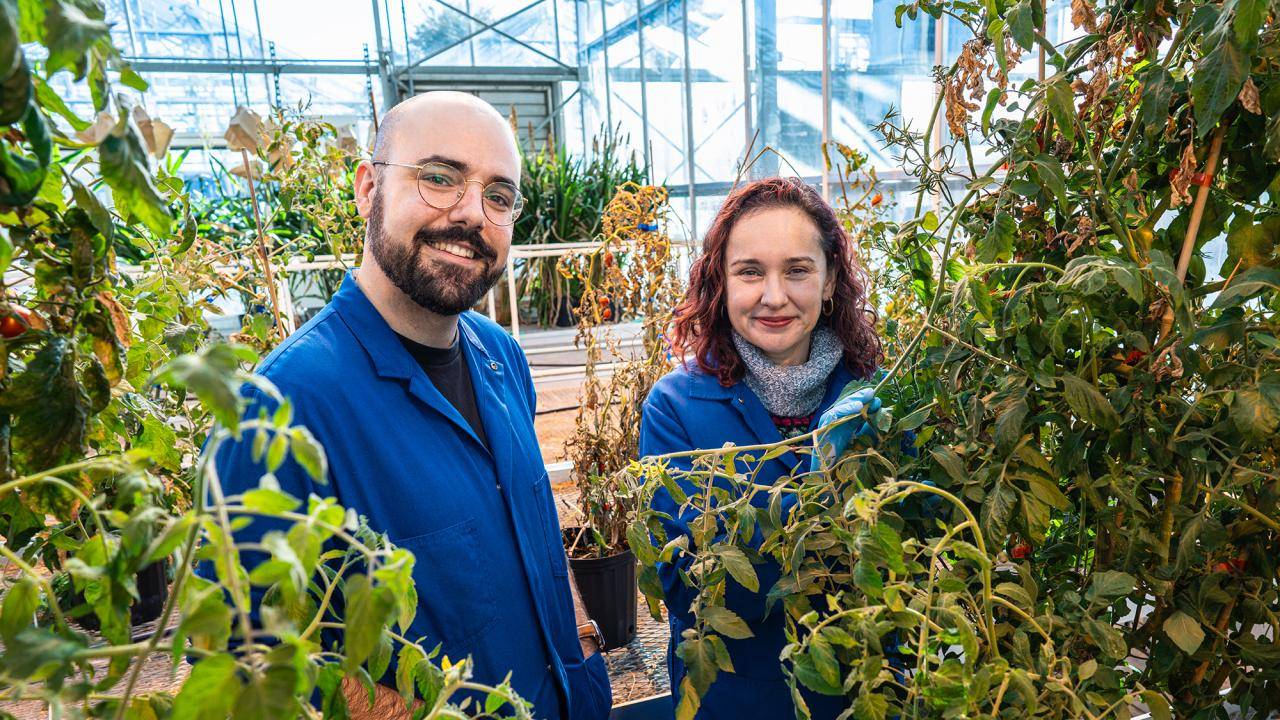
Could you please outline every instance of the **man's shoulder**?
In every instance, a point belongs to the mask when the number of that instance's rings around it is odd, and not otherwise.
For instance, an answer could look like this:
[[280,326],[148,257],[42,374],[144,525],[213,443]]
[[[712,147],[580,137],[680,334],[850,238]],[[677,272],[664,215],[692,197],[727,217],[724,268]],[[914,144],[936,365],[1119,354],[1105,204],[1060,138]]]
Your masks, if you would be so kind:
[[287,394],[325,386],[349,374],[352,362],[360,352],[350,331],[331,305],[326,305],[315,316],[276,347],[255,369],[255,374],[266,378]]

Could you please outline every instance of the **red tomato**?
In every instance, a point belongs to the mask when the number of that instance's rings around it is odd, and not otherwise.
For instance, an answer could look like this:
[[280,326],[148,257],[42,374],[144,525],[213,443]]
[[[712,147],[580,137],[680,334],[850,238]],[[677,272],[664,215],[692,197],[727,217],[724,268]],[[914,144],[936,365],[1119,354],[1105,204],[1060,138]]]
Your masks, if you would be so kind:
[[873,207],[877,206],[882,203],[883,199],[883,195],[880,193],[876,193],[871,200],[871,204]]
[[27,328],[15,317],[11,315],[0,319],[0,335],[7,339],[15,338],[23,334]]
[[1125,364],[1134,365],[1144,357],[1146,353],[1140,350],[1134,350],[1129,351],[1125,358]]
[[604,307],[601,314],[603,319],[607,321],[611,319],[612,315],[611,309],[608,307]]
[[34,314],[29,309],[16,305],[10,305],[11,314],[7,315],[0,319],[0,335],[7,339],[15,338],[25,333],[33,324]]
[[1030,557],[1032,550],[1032,546],[1028,543],[1021,543],[1013,548],[1010,554],[1012,558],[1020,560]]

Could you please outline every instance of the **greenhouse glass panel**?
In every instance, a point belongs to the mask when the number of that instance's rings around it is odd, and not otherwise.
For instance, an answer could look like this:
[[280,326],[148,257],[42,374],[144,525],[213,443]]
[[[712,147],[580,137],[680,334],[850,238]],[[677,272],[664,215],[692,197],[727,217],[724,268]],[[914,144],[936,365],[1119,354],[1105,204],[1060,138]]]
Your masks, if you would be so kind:
[[[750,138],[746,136],[745,115],[745,95],[742,66],[743,60],[742,3],[736,0],[689,0],[689,46],[692,87],[692,120],[696,179],[698,183],[733,180]],[[700,224],[704,214],[700,202],[698,215]]]
[[263,58],[269,56],[270,43],[274,43],[277,57],[313,60],[362,60],[367,46],[371,58],[376,57],[376,37],[372,7],[368,2],[353,2],[347,0],[235,0],[224,0],[230,12],[233,5],[239,18],[245,57],[259,53],[254,23],[260,22]]
[[635,150],[638,157],[644,158],[644,112],[648,103],[647,84],[642,78],[639,48],[639,30],[637,26],[634,0],[606,3],[606,19],[611,29],[609,50],[610,124],[606,129],[616,134],[623,147]]
[[[226,59],[239,57],[237,23],[225,0],[220,4],[218,0],[181,0],[175,3],[164,0],[110,0],[106,3],[107,19],[113,26],[113,37],[130,56],[156,58]],[[240,17],[244,31],[252,31],[252,14],[248,18]]]
[[402,51],[396,57],[404,64],[428,66],[554,66],[572,58],[573,38],[563,37],[563,29],[572,27],[571,18],[561,17],[566,10],[572,10],[564,0],[526,0],[519,2],[492,0],[417,0],[409,3],[402,3],[392,15],[393,33],[399,33],[390,44],[408,47],[407,57]]
[[927,127],[936,93],[931,71],[935,62],[934,35],[936,23],[925,15],[916,21],[904,20],[901,30],[895,24],[896,0],[856,0],[832,4],[830,18],[831,138],[869,154],[873,163],[880,168],[898,167],[891,150],[885,148],[875,128],[891,111],[897,112],[908,126],[921,133]]
[[[371,102],[376,102],[381,109],[383,105],[379,84],[357,75],[324,75],[293,74],[279,76],[280,99],[283,106],[309,117],[319,117],[338,126],[372,118]],[[365,142],[363,135],[356,135],[361,143]]]
[[248,105],[263,114],[270,104],[267,88],[262,75],[185,74],[153,73],[145,76],[152,86],[146,95],[148,109],[152,115],[162,119],[174,128],[177,141],[187,136],[191,139],[211,139],[220,145],[229,121],[237,105]]
[[651,175],[654,181],[680,187],[687,192],[688,177],[685,162],[685,104],[683,39],[681,14],[678,2],[667,2],[661,4],[645,3],[644,28],[645,49],[644,56],[648,117]]

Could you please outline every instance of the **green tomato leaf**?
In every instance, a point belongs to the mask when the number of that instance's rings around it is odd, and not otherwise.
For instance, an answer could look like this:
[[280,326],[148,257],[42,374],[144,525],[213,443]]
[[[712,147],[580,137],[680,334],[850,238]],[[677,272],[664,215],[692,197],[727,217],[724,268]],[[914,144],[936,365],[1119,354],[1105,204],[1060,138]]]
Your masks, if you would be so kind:
[[167,236],[172,219],[167,203],[160,195],[153,183],[147,153],[137,129],[126,114],[99,147],[99,153],[102,176],[112,191],[117,210],[127,217],[142,222],[157,236]]
[[311,477],[315,481],[321,484],[327,484],[327,457],[322,446],[307,427],[300,426],[289,429],[290,445],[293,457]]
[[1068,404],[1077,417],[1105,430],[1113,430],[1120,425],[1121,418],[1109,401],[1094,385],[1073,375],[1065,375],[1060,378],[1064,386],[1064,394]]
[[756,572],[751,563],[740,548],[727,544],[716,547],[716,552],[724,563],[726,569],[735,581],[754,594],[759,591],[759,582]]
[[1163,629],[1166,634],[1172,640],[1188,655],[1195,653],[1202,643],[1205,637],[1204,631],[1200,623],[1185,612],[1177,610],[1164,621]]
[[1215,126],[1222,115],[1236,100],[1247,76],[1250,60],[1233,35],[1219,32],[1209,33],[1207,40],[1215,44],[1195,63],[1191,84],[1191,93],[1196,121],[1197,137],[1203,137]]
[[23,577],[10,587],[4,595],[3,604],[0,608],[0,636],[7,645],[12,643],[17,634],[34,623],[34,615],[40,604],[40,589],[38,584],[29,577]]
[[231,655],[219,654],[201,660],[195,663],[189,675],[174,700],[172,720],[220,720],[227,717],[243,688],[234,659]]
[[986,234],[977,242],[976,257],[979,262],[990,263],[1009,260],[1012,256],[1017,229],[1016,221],[1008,212],[1000,211],[995,217]]
[[727,608],[716,606],[709,606],[702,609],[701,614],[702,619],[716,632],[727,637],[740,640],[755,636],[746,623],[735,613]]

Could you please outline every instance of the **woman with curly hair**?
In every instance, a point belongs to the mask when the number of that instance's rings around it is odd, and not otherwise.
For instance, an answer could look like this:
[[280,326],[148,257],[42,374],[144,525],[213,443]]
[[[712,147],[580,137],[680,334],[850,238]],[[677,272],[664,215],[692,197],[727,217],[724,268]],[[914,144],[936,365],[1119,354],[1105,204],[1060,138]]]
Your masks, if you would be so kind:
[[[837,418],[874,413],[880,404],[867,390],[835,402],[848,382],[871,377],[882,357],[881,344],[874,330],[875,314],[867,305],[866,275],[853,255],[850,241],[831,207],[811,187],[794,178],[769,178],[743,185],[727,198],[704,239],[702,255],[693,263],[688,292],[676,311],[669,337],[674,352],[683,358],[682,365],[656,383],[643,408],[639,453],[644,456],[776,442],[806,433]],[[766,595],[781,574],[776,563],[755,566],[760,582],[756,593],[727,578],[725,604],[750,626],[752,638],[725,641],[735,671],[720,672],[700,704],[697,718],[794,718],[794,701],[785,680],[779,655],[787,643],[781,606],[766,613]],[[675,703],[680,701],[687,668],[676,652],[684,631],[696,625],[690,606],[696,591],[684,582],[691,556],[678,551],[669,562],[659,564],[671,630],[668,664]],[[666,490],[659,490],[652,506],[672,518],[664,522],[669,539],[682,534],[694,543],[688,525],[699,515],[696,508],[680,506]],[[768,485],[794,474],[803,460],[797,453],[787,452],[762,464],[755,481]],[[854,419],[829,430],[821,454],[837,457],[855,432],[865,431],[864,420]],[[833,718],[844,708],[841,699],[805,692],[801,693],[814,718]],[[690,469],[689,457],[669,459],[672,468]],[[759,492],[762,508],[769,497]]]

